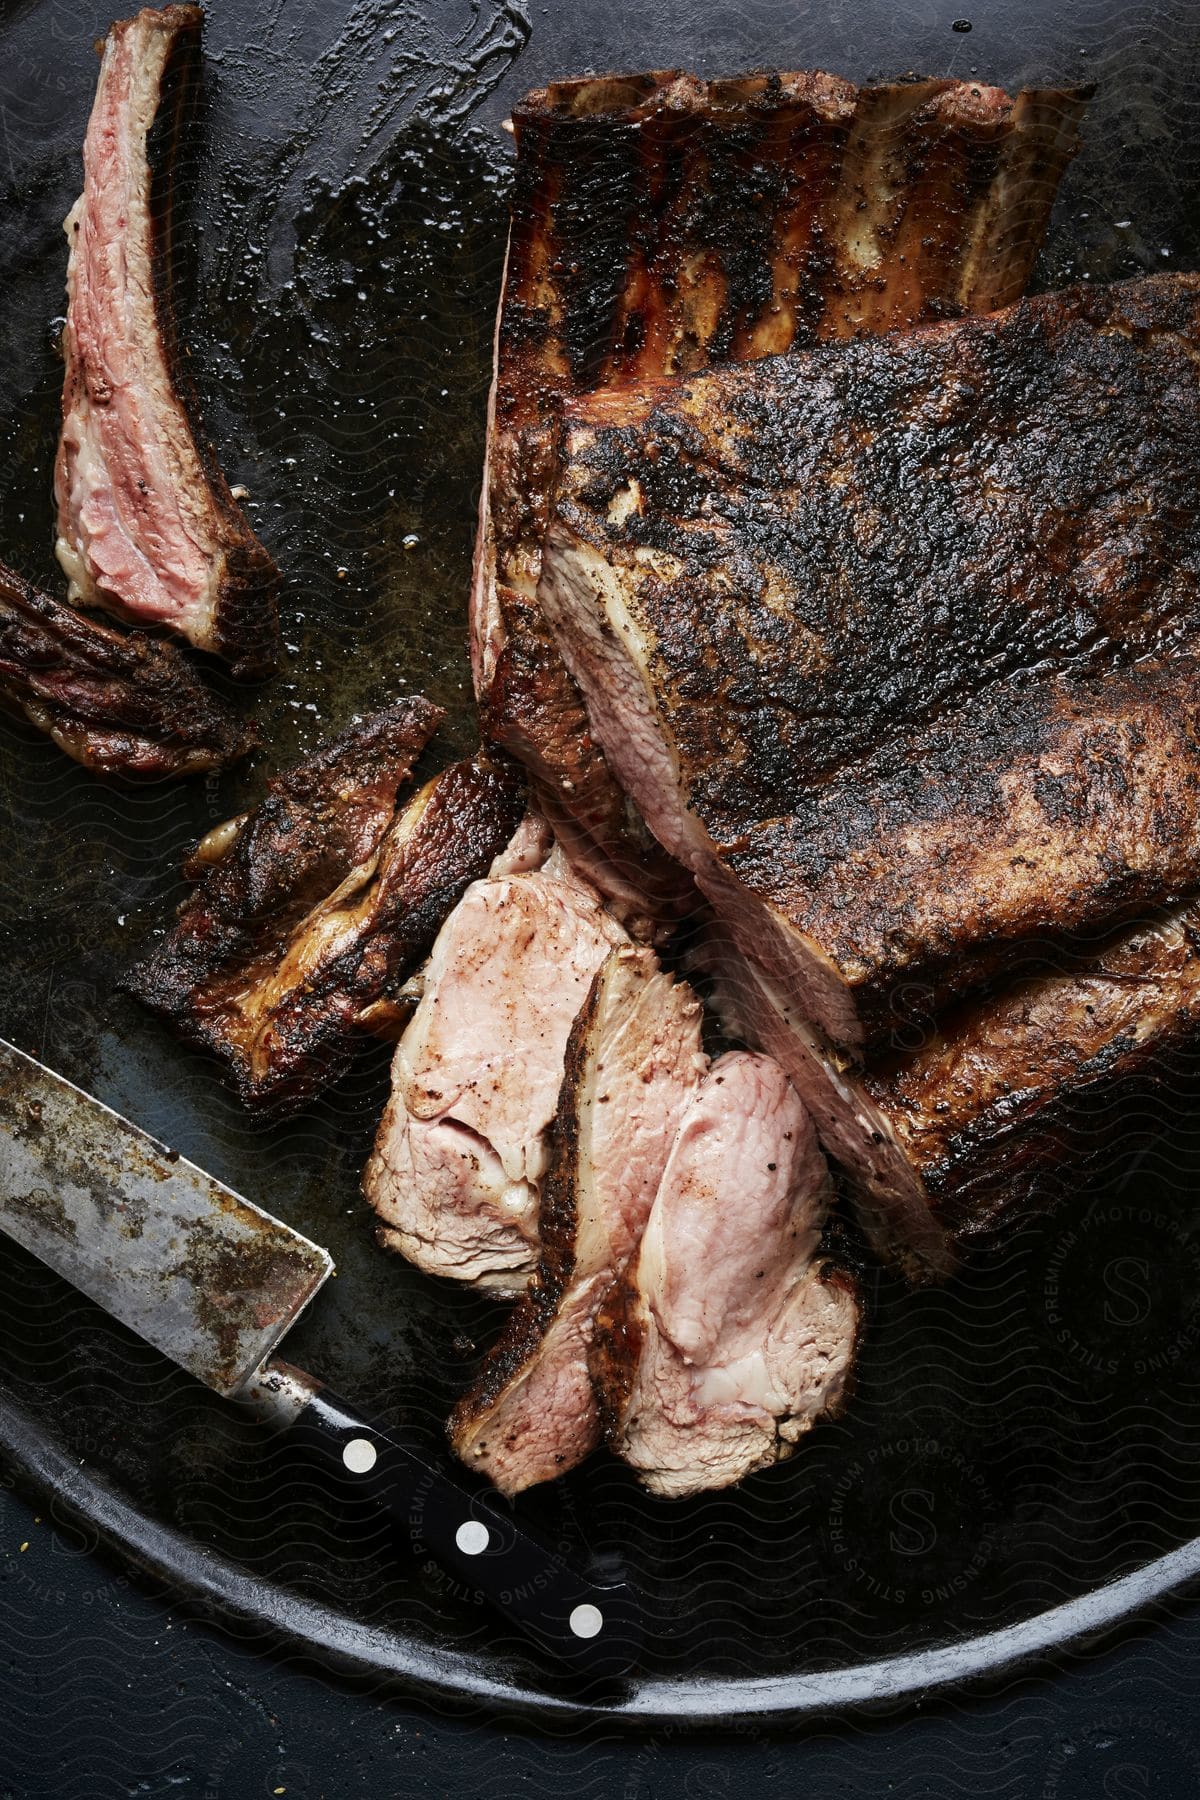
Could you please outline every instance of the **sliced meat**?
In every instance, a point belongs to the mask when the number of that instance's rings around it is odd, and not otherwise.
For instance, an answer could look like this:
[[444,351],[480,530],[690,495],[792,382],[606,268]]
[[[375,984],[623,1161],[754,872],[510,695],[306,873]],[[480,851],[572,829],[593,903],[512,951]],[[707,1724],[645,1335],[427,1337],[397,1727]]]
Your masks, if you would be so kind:
[[597,1310],[617,1271],[624,1266],[642,1234],[681,1116],[704,1073],[699,1006],[689,990],[659,970],[652,952],[627,946],[613,951],[598,973],[570,1037],[556,1122],[557,1151],[540,1207],[541,1255],[536,1272],[471,1388],[453,1412],[449,1430],[456,1453],[508,1495],[567,1471],[594,1448],[600,1437],[599,1416],[587,1366]]
[[104,775],[139,778],[180,776],[229,766],[258,743],[257,731],[207,689],[179,651],[138,634],[125,635],[85,618],[0,565],[0,692],[74,760]]
[[1078,1169],[1111,1153],[1112,1126],[1130,1129],[1130,1096],[1165,1086],[1171,1091],[1195,1069],[1200,1037],[1200,905],[1193,901],[1148,923],[1143,922],[1056,958],[1057,967],[1030,972],[1001,993],[960,1008],[941,1021],[922,1045],[871,1068],[866,1087],[926,1186],[931,1205],[947,1230],[967,1241],[1046,1191],[1056,1166]]
[[[695,903],[695,886],[680,865],[665,855],[614,783],[605,762],[592,739],[579,689],[568,676],[538,609],[510,600],[506,603],[519,626],[508,633],[492,697],[480,710],[484,740],[503,744],[529,774],[542,813],[583,879],[600,891],[633,936],[649,941],[668,931]],[[498,696],[504,701],[502,717],[491,709]]]
[[435,705],[414,695],[348,729],[291,770],[271,780],[259,807],[209,832],[184,870],[197,885],[164,940],[125,977],[124,985],[190,1040],[223,1056],[246,1103],[294,1103],[315,1091],[346,1060],[348,1031],[371,1021],[436,932],[442,915],[482,861],[510,834],[521,803],[516,775],[482,758],[444,773],[405,807],[396,798],[442,715]]
[[759,1055],[736,1051],[719,1058],[685,1109],[639,1249],[601,1305],[589,1360],[609,1444],[654,1492],[675,1498],[726,1486],[787,1456],[816,1420],[839,1405],[852,1363],[858,1326],[856,1283],[819,1251],[832,1184],[808,1114],[777,1064]]
[[913,1284],[946,1277],[957,1263],[952,1238],[930,1204],[921,1171],[896,1135],[891,1117],[873,1098],[860,1066],[834,1047],[807,1021],[782,986],[739,949],[719,920],[710,930],[706,958],[713,1002],[728,1034],[769,1054],[782,1067],[804,1101],[827,1153],[849,1173],[858,1220],[873,1249],[898,1266]]
[[527,765],[565,849],[616,900],[670,917],[688,902],[669,866],[649,853],[589,736],[580,700],[548,637],[537,599],[556,417],[566,403],[590,391],[625,394],[669,376],[930,318],[1000,306],[1023,292],[1060,178],[1077,145],[1084,92],[1030,91],[1016,97],[973,83],[925,81],[859,89],[829,74],[800,73],[711,82],[667,72],[563,82],[531,94],[513,113],[517,155],[510,241],[500,308],[472,604],[472,658],[485,731]]
[[[1171,276],[1035,298],[1003,313],[701,375],[671,391],[587,401],[564,429],[564,463],[540,592],[545,613],[587,698],[591,726],[613,769],[664,846],[690,868],[788,1029],[822,1030],[842,1066],[915,995],[920,1006],[1025,954],[1025,941],[1186,894],[1200,875],[1192,662],[1200,571],[1200,393],[1196,365],[1200,277]],[[758,1039],[789,1070],[839,1158],[856,1123],[830,1136],[837,1086],[805,1078],[811,1043],[787,1051]],[[857,1173],[905,1185],[883,1131],[881,1145],[848,1160]]]
[[383,1221],[379,1240],[425,1270],[505,1294],[518,1294],[537,1265],[539,1206],[569,1035],[599,967],[626,935],[592,890],[571,874],[557,851],[546,862],[547,840],[533,820],[490,878],[470,887],[441,930],[423,976],[421,1000],[396,1052],[389,1100],[363,1183],[367,1197]]
[[62,431],[55,474],[59,560],[70,581],[70,597],[143,624],[166,627],[228,660],[239,675],[263,675],[276,666],[278,570],[241,515],[212,453],[193,423],[194,399],[179,343],[171,291],[172,178],[175,142],[199,50],[202,8],[175,4],[114,24],[104,42],[98,87],[84,147],[84,189],[65,223],[70,248]]

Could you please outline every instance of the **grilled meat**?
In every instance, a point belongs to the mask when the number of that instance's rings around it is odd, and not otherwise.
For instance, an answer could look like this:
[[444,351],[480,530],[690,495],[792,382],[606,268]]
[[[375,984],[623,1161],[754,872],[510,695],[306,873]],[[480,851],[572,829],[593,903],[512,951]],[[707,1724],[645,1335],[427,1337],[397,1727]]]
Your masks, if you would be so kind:
[[126,978],[126,986],[191,1040],[227,1060],[239,1092],[249,1104],[294,1105],[324,1085],[346,1063],[357,1030],[397,1025],[397,990],[432,941],[447,911],[512,833],[522,807],[521,783],[512,768],[482,754],[442,772],[405,805],[396,799],[416,757],[438,724],[440,709],[414,696],[347,730],[298,766],[271,781],[259,808],[210,832],[185,870],[198,884],[163,941]]
[[[821,1126],[826,1143],[883,1202],[911,1215],[919,1195],[868,1097],[843,1077],[866,1037],[906,1010],[910,988],[924,1009],[1050,936],[1186,894],[1200,875],[1192,650],[1200,560],[1200,392],[1196,372],[1199,277],[1172,276],[1040,297],[994,315],[705,374],[648,396],[597,396],[569,415],[555,521],[547,540],[541,597],[611,766],[664,846],[690,868],[753,970],[745,985],[760,1028],[772,1008],[786,1028],[756,1042],[783,1062]],[[825,1032],[826,1077],[810,1024]]]
[[998,89],[938,80],[861,89],[826,74],[789,74],[707,83],[676,73],[569,81],[532,93],[513,115],[518,151],[510,242],[500,313],[472,604],[472,657],[485,732],[528,766],[545,810],[568,853],[619,903],[670,917],[689,901],[668,865],[651,855],[589,736],[580,698],[549,641],[537,599],[556,415],[574,398],[591,391],[623,394],[670,376],[929,318],[996,307],[1017,298],[1028,278],[1059,179],[1076,146],[1083,92],[1026,92],[1013,101]]
[[69,755],[88,768],[107,775],[137,778],[179,776],[225,767],[243,757],[257,742],[257,732],[205,687],[179,650],[137,634],[125,635],[83,617],[0,565],[0,692]]
[[1128,1129],[1131,1096],[1190,1077],[1200,1045],[1200,905],[1192,901],[1151,921],[1128,926],[1099,943],[1057,953],[1055,968],[1030,971],[999,993],[952,1010],[917,1049],[891,1056],[868,1072],[866,1086],[923,1181],[931,1204],[946,1229],[967,1242],[1042,1192],[1056,1164],[1078,1169],[1110,1153],[1112,1124]]
[[818,1252],[830,1190],[829,1174],[806,1111],[776,1064],[761,1056],[737,1051],[719,1058],[685,1109],[639,1249],[600,1307],[589,1360],[610,1447],[634,1467],[650,1490],[674,1498],[728,1485],[789,1455],[802,1435],[840,1402],[853,1357],[859,1320],[855,1282]]
[[505,857],[499,870],[469,887],[440,932],[423,975],[421,1001],[397,1048],[388,1103],[364,1179],[364,1193],[381,1218],[380,1241],[425,1270],[505,1294],[519,1293],[538,1262],[538,1205],[550,1154],[550,1131],[562,1082],[568,1036],[600,965],[626,935],[589,888],[572,876],[557,850],[546,860],[547,843],[535,834],[534,860],[520,850]]
[[684,1107],[703,1075],[699,1007],[689,991],[658,970],[652,951],[626,946],[614,950],[600,970],[571,1033],[556,1123],[558,1152],[543,1191],[540,1213],[541,1251],[538,1269],[449,1424],[456,1453],[510,1495],[566,1471],[580,1461],[599,1442],[600,1424],[587,1364],[597,1310],[616,1273],[623,1267],[641,1236]]
[[172,155],[199,49],[201,7],[172,4],[112,25],[103,47],[100,77],[84,148],[84,188],[65,223],[70,248],[62,431],[55,473],[59,560],[70,581],[70,597],[140,623],[168,627],[199,648],[225,657],[240,675],[269,674],[278,657],[277,569],[241,514],[211,452],[191,421],[194,399],[177,336],[177,315],[171,299]]

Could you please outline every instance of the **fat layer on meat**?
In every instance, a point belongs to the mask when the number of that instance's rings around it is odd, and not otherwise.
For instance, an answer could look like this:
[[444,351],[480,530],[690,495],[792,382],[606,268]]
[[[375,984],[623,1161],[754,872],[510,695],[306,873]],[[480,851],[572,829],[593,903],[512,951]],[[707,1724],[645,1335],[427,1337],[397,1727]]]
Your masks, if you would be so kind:
[[101,606],[135,622],[171,628],[200,649],[218,653],[244,675],[269,674],[278,655],[277,569],[243,518],[213,455],[191,420],[195,400],[176,334],[177,311],[171,297],[172,160],[191,76],[198,61],[203,11],[194,5],[172,5],[113,24],[103,45],[99,81],[84,147],[84,191],[64,222],[69,244],[62,431],[55,471],[59,556],[74,601]]
[[626,935],[592,890],[572,875],[559,854],[550,854],[541,821],[527,821],[491,876],[472,885],[446,920],[423,973],[421,1001],[395,1052],[391,1092],[364,1180],[366,1196],[381,1218],[380,1241],[429,1273],[447,1276],[506,1295],[519,1292],[537,1264],[539,1207],[569,1036],[596,972]]
[[448,1428],[456,1454],[509,1495],[565,1472],[584,1458],[600,1440],[599,1416],[587,1364],[597,1310],[617,1271],[625,1264],[642,1234],[683,1110],[704,1074],[699,1005],[690,991],[659,970],[652,952],[625,945],[612,952],[594,978],[589,995],[571,1033],[556,1120],[556,1151],[540,1208],[541,1248],[537,1270],[470,1390],[456,1408]]
[[609,1444],[656,1494],[679,1497],[731,1484],[789,1454],[818,1418],[838,1407],[852,1363],[859,1319],[855,1282],[818,1251],[830,1195],[829,1173],[806,1111],[778,1065],[760,1055],[736,1051],[718,1059],[686,1107],[639,1248],[601,1305],[589,1360]]

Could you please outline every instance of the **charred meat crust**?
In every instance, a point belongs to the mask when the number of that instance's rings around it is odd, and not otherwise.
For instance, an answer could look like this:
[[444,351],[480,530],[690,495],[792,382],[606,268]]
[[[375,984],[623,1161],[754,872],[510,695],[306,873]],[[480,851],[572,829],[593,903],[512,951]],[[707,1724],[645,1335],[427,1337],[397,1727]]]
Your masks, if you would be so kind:
[[1011,1214],[1043,1201],[1057,1166],[1077,1170],[1110,1152],[1114,1128],[1129,1136],[1131,1099],[1185,1084],[1190,1093],[1200,1061],[1200,911],[1194,901],[1158,918],[1112,933],[1098,945],[1059,950],[1055,965],[1028,973],[1001,992],[952,1011],[920,1047],[878,1063],[866,1076],[869,1090],[925,1181],[930,1200],[948,1231],[967,1241]]
[[[139,623],[169,626],[201,649],[223,656],[239,678],[271,674],[279,658],[278,570],[239,509],[203,430],[188,359],[179,341],[174,259],[176,151],[182,129],[191,112],[200,69],[201,7],[172,4],[113,24],[102,50],[102,69],[85,156],[104,168],[88,170],[81,199],[67,222],[71,246],[62,435],[56,469],[60,558],[72,584],[71,597]],[[122,269],[82,266],[109,253],[97,184],[129,179],[128,209],[110,224],[123,240]],[[125,546],[108,573],[95,556],[91,510],[102,535]],[[124,435],[99,422],[105,413],[122,420],[124,387],[131,381],[136,391],[136,419],[124,418]],[[108,93],[120,80],[109,66],[129,49],[128,91]],[[139,132],[143,95],[137,83],[157,84],[143,136]],[[118,308],[105,286],[122,280],[136,292]],[[137,291],[134,264],[143,258],[145,292]],[[146,52],[161,39],[161,64]],[[187,597],[167,600],[176,582]],[[114,393],[110,372],[125,371]]]
[[0,564],[0,691],[71,758],[104,775],[134,778],[181,776],[228,766],[247,754],[259,742],[256,730],[207,689],[179,651],[137,633],[125,635],[81,616]]
[[[391,1036],[407,1014],[396,992],[428,950],[444,920],[471,881],[480,878],[515,830],[524,805],[524,785],[514,765],[480,753],[435,775],[395,819],[357,885],[355,875],[293,933],[287,962],[298,964],[292,985],[286,967],[267,987],[268,1003],[260,1016],[249,1067],[238,1085],[259,1105],[296,1105],[332,1081],[349,1061],[356,1038],[365,1028]],[[334,947],[326,953],[320,940],[326,926],[337,931]]]
[[551,377],[576,393],[656,378],[938,315],[989,310],[1017,299],[1029,277],[1063,170],[1075,151],[1088,89],[1029,90],[1012,99],[998,88],[944,79],[861,87],[824,72],[802,72],[706,81],[676,70],[629,78],[586,78],[533,91],[512,113],[519,152],[508,285],[514,301],[501,328],[502,357],[542,379],[513,384],[514,404],[532,417]]
[[[826,73],[783,74],[710,82],[666,71],[559,83],[529,95],[512,116],[518,147],[510,241],[500,313],[472,611],[472,667],[489,734],[529,764],[544,804],[557,809],[564,843],[604,880],[606,856],[637,872],[637,848],[623,842],[620,797],[599,753],[587,741],[574,684],[536,620],[536,589],[553,459],[553,421],[563,405],[588,390],[619,390],[715,364],[1011,301],[1025,286],[1063,169],[1076,149],[1085,90],[1029,91],[1013,101],[999,89],[937,80],[860,89]],[[618,894],[628,877],[613,872]]]
[[706,374],[634,406],[632,423],[620,423],[622,396],[597,395],[566,416],[567,454],[550,557],[585,584],[606,565],[628,611],[682,775],[682,794],[732,873],[820,948],[872,1031],[893,1023],[896,984],[930,977],[928,1004],[1003,964],[1029,935],[1077,929],[1121,909],[1168,901],[1195,886],[1196,739],[1189,686],[1200,596],[1200,277],[1172,276],[1040,297],[995,315]]
[[646,1310],[633,1272],[638,1264],[638,1253],[636,1249],[625,1269],[610,1288],[597,1314],[594,1337],[589,1350],[588,1365],[596,1398],[604,1441],[613,1447],[621,1441],[646,1338]]
[[1080,682],[1056,678],[1026,690],[999,689],[983,695],[966,718],[939,724],[920,740],[901,740],[855,766],[852,783],[834,782],[817,797],[808,818],[772,821],[729,858],[729,867],[752,887],[768,890],[795,927],[820,944],[859,991],[859,1012],[870,1040],[886,1043],[913,1016],[940,1013],[950,1000],[1026,959],[1031,939],[1048,951],[1063,934],[1097,929],[1181,898],[1200,884],[1200,659],[1184,656]]
[[185,1037],[228,1056],[239,1084],[245,1079],[241,1047],[230,1033],[242,998],[258,983],[269,982],[287,952],[297,925],[376,853],[395,815],[397,792],[442,717],[441,710],[421,697],[408,697],[325,743],[306,761],[269,781],[263,802],[254,811],[210,833],[184,870],[198,884],[165,939],[125,977],[124,985],[152,1009],[168,1017]]
[[[542,1188],[539,1211],[540,1253],[538,1265],[526,1289],[506,1321],[498,1339],[485,1356],[472,1385],[455,1406],[446,1428],[452,1444],[456,1444],[501,1401],[511,1382],[534,1357],[556,1315],[574,1271],[577,1216],[575,1198],[579,1169],[579,1100],[589,1061],[589,1046],[600,1003],[602,983],[598,973],[571,1032],[564,1061],[564,1075],[553,1131],[554,1156]],[[487,1473],[487,1441],[482,1440],[472,1447],[472,1464]]]

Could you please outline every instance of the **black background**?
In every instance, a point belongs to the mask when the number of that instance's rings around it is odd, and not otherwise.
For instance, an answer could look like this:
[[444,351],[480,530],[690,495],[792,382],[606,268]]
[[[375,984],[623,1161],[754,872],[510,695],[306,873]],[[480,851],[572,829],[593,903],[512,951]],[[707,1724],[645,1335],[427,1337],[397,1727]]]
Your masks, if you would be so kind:
[[[502,234],[505,165],[497,128],[514,96],[540,79],[590,68],[681,65],[716,74],[767,64],[830,67],[858,80],[915,70],[1005,82],[1097,80],[1086,151],[1067,178],[1040,282],[1198,264],[1200,35],[1194,6],[1092,4],[742,4],[429,5],[213,0],[207,34],[211,134],[234,110],[240,134],[202,213],[195,251],[197,366],[207,411],[230,474],[264,496],[256,521],[289,575],[284,619],[295,652],[287,674],[258,705],[278,762],[336,720],[393,692],[397,667],[450,708],[442,753],[470,737],[461,661],[444,654],[465,593],[490,320]],[[302,1669],[287,1650],[252,1649],[172,1609],[15,1491],[0,1510],[5,1677],[0,1699],[0,1788],[19,1795],[489,1793],[572,1789],[583,1795],[770,1793],[1025,1796],[1200,1794],[1200,1736],[1193,1706],[1200,1622],[1190,1610],[1082,1666],[865,1728],[846,1720],[791,1736],[750,1725],[710,1740],[659,1730],[648,1741],[600,1727],[548,1738],[514,1722],[431,1711]],[[378,1111],[381,1069],[367,1068],[286,1142],[248,1127],[210,1075],[106,1000],[109,971],[164,914],[180,846],[231,809],[238,788],[192,785],[137,799],[101,795],[18,726],[4,725],[3,801],[16,855],[5,864],[4,1030],[271,1205],[274,1182],[351,1193],[365,1135]],[[29,0],[6,7],[0,49],[0,244],[8,355],[0,361],[0,525],[7,557],[52,584],[46,494],[58,372],[50,342],[63,254],[57,224],[78,183],[78,147],[107,9],[91,0]],[[305,1348],[324,1369],[337,1352],[368,1389],[378,1341],[332,1305]],[[359,1219],[334,1224],[307,1198],[287,1213],[330,1242],[355,1284],[384,1281]],[[400,1416],[445,1410],[392,1341],[377,1400]],[[149,1415],[166,1402],[199,1430],[175,1386],[163,1401],[153,1366],[118,1342],[114,1355]],[[411,1284],[404,1299],[413,1312],[486,1330],[484,1313]],[[9,1360],[48,1326],[46,1309],[6,1292]],[[309,125],[302,167],[274,160],[271,128],[293,103]],[[358,48],[378,48],[387,29],[397,34],[384,86],[354,78]],[[364,246],[373,245],[391,312],[356,300]],[[77,1376],[67,1397],[81,1419],[105,1404],[104,1380]],[[138,1451],[135,1473],[160,1507],[173,1470]],[[470,155],[441,162],[436,147],[447,130],[463,133]],[[101,1437],[120,1430],[120,1389],[108,1399]],[[330,653],[339,633],[356,638],[352,660]],[[322,499],[335,491],[356,501],[334,516]],[[255,105],[265,125],[256,180]],[[62,1384],[48,1386],[47,1408],[64,1407]],[[72,1341],[81,1365],[90,1347],[83,1327]]]

